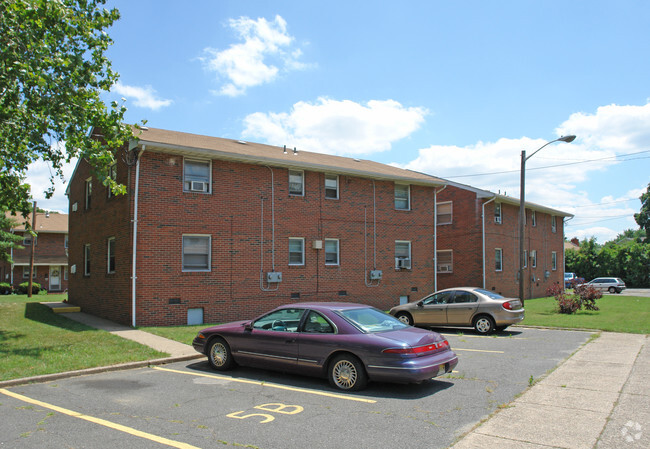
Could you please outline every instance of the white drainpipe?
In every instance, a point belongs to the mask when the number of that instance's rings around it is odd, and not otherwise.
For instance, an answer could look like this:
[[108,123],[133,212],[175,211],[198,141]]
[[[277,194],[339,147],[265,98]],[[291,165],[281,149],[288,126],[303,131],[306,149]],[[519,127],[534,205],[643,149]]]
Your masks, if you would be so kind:
[[444,185],[441,189],[437,190],[434,187],[434,258],[433,256],[434,264],[434,288],[433,290],[434,292],[438,290],[437,283],[437,194],[445,189],[448,185]]
[[138,155],[136,163],[136,177],[135,182],[134,205],[133,232],[132,266],[132,327],[136,328],[136,259],[137,241],[138,205],[139,183],[139,170],[141,157],[145,150],[145,145],[143,145]]
[[482,275],[483,281],[483,289],[486,289],[486,253],[485,230],[485,206],[495,200],[497,196],[494,196],[488,201],[482,204],[482,259],[483,271]]

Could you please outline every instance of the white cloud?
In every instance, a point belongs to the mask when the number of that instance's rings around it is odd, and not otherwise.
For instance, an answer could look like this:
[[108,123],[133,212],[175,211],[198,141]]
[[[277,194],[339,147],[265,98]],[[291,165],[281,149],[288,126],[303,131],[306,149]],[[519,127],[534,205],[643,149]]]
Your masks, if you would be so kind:
[[245,128],[243,136],[258,139],[277,145],[283,145],[316,152],[345,155],[367,154],[389,150],[394,142],[409,136],[421,126],[427,113],[427,109],[416,107],[408,108],[393,100],[372,100],[364,104],[346,100],[339,101],[321,97],[315,103],[297,102],[288,113],[254,113],[244,119]]
[[49,163],[40,160],[31,164],[28,168],[26,180],[26,184],[30,184],[32,197],[37,202],[37,206],[43,209],[64,213],[68,213],[68,199],[65,195],[67,184],[77,163],[77,158],[69,163],[64,163],[62,170],[64,175],[65,183],[55,176],[54,179],[54,185],[55,189],[54,194],[51,199],[46,199],[44,192],[51,187],[50,178],[54,171]]
[[302,54],[300,49],[292,47],[294,39],[287,31],[287,22],[278,14],[273,21],[268,21],[264,18],[253,20],[247,17],[241,17],[237,19],[230,19],[229,25],[243,42],[231,45],[228,49],[222,50],[207,48],[203,52],[207,55],[201,58],[208,70],[216,72],[218,76],[226,80],[217,93],[223,95],[234,97],[245,93],[247,88],[271,82],[277,77],[281,70],[276,64],[282,64],[285,71],[305,69],[309,66],[298,61]]
[[118,82],[112,87],[111,91],[128,98],[134,98],[134,104],[137,106],[154,110],[157,110],[163,107],[166,107],[172,104],[172,100],[166,99],[161,99],[157,98],[156,91],[150,86],[141,87],[125,85],[119,82]]

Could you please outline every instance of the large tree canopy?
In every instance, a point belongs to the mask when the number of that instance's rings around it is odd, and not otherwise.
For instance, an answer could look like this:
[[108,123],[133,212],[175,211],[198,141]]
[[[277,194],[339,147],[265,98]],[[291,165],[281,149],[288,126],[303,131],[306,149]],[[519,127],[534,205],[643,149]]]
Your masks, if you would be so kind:
[[[105,0],[1,0],[0,5],[0,204],[10,210],[28,214],[31,208],[29,186],[23,184],[28,165],[40,159],[52,164],[52,185],[45,194],[49,198],[53,194],[54,176],[63,179],[62,164],[76,157],[87,158],[102,181],[118,192],[124,189],[107,176],[108,168],[114,160],[110,148],[117,148],[132,136],[131,127],[122,124],[126,108],[114,101],[109,107],[99,97],[111,88],[118,78],[105,54],[112,41],[105,31],[120,17],[117,9],[107,10],[103,8]],[[102,131],[102,141],[91,138],[89,131],[93,126]]]
[[641,203],[640,213],[633,215],[636,221],[640,228],[645,230],[646,236],[646,243],[650,244],[650,185],[649,183],[645,193],[640,196]]

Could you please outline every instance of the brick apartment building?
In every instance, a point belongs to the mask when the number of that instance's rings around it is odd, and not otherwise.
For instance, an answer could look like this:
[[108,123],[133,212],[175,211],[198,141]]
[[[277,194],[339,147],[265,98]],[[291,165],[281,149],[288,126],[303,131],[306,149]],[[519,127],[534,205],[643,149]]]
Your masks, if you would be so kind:
[[[34,274],[33,281],[38,283],[49,292],[60,292],[68,289],[68,214],[36,213],[36,235],[34,250]],[[25,221],[32,223],[32,214],[26,220],[21,216],[6,216],[15,222],[12,232],[23,237],[23,241],[18,243],[24,248],[14,248],[10,251],[13,264],[5,262],[0,262],[0,279],[16,288],[20,284],[29,280],[32,235],[26,231]]]
[[[437,287],[440,289],[463,285],[480,286],[509,297],[519,297],[519,199],[448,181],[446,187],[438,193],[438,221],[437,246],[438,264]],[[561,211],[531,203],[526,203],[524,252],[526,263],[524,270],[524,288],[525,298],[544,297],[549,286],[563,283],[564,267],[564,219],[572,216]]]
[[[117,151],[112,176],[127,187],[127,195],[114,196],[92,176],[87,162],[79,161],[68,188],[70,207],[70,277],[69,300],[87,312],[130,325],[167,325],[249,319],[275,306],[298,301],[350,301],[370,304],[382,309],[420,297],[436,289],[454,285],[482,285],[481,228],[483,207],[495,194],[452,183],[427,175],[374,162],[246,142],[147,128],[135,140]],[[486,270],[486,287],[517,296],[516,274],[512,271],[510,226],[516,211],[511,198],[498,196],[504,218],[500,227],[494,223],[494,210],[485,205],[492,218],[486,222],[487,263],[494,266],[494,248],[503,248],[502,273]],[[562,248],[561,219],[556,233],[549,237]],[[451,271],[441,265],[450,248],[453,267]],[[452,224],[445,224],[449,200],[452,204]],[[533,283],[531,294],[543,288]],[[436,239],[436,220],[440,235]],[[436,271],[436,248],[439,257]]]

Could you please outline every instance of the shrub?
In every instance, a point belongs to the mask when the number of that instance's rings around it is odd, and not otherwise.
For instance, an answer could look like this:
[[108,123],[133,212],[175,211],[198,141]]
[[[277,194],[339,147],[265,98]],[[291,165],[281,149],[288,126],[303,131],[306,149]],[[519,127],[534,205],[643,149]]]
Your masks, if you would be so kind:
[[[17,289],[17,293],[22,294],[27,294],[28,292],[29,284],[28,282],[24,282],[19,285]],[[32,286],[32,294],[38,294],[41,289],[41,285],[33,281]]]
[[0,294],[5,295],[11,294],[13,290],[12,286],[8,283],[0,283]]
[[580,285],[575,287],[574,294],[578,295],[580,299],[581,306],[584,306],[585,309],[596,311],[600,309],[596,306],[596,299],[602,298],[602,292],[601,292],[590,285]]
[[547,296],[553,296],[557,302],[559,313],[570,314],[582,309],[583,307],[587,310],[596,311],[600,309],[596,305],[596,299],[602,298],[602,293],[591,286],[583,285],[576,285],[572,294],[567,294],[565,290],[558,284],[555,284],[547,289]]

